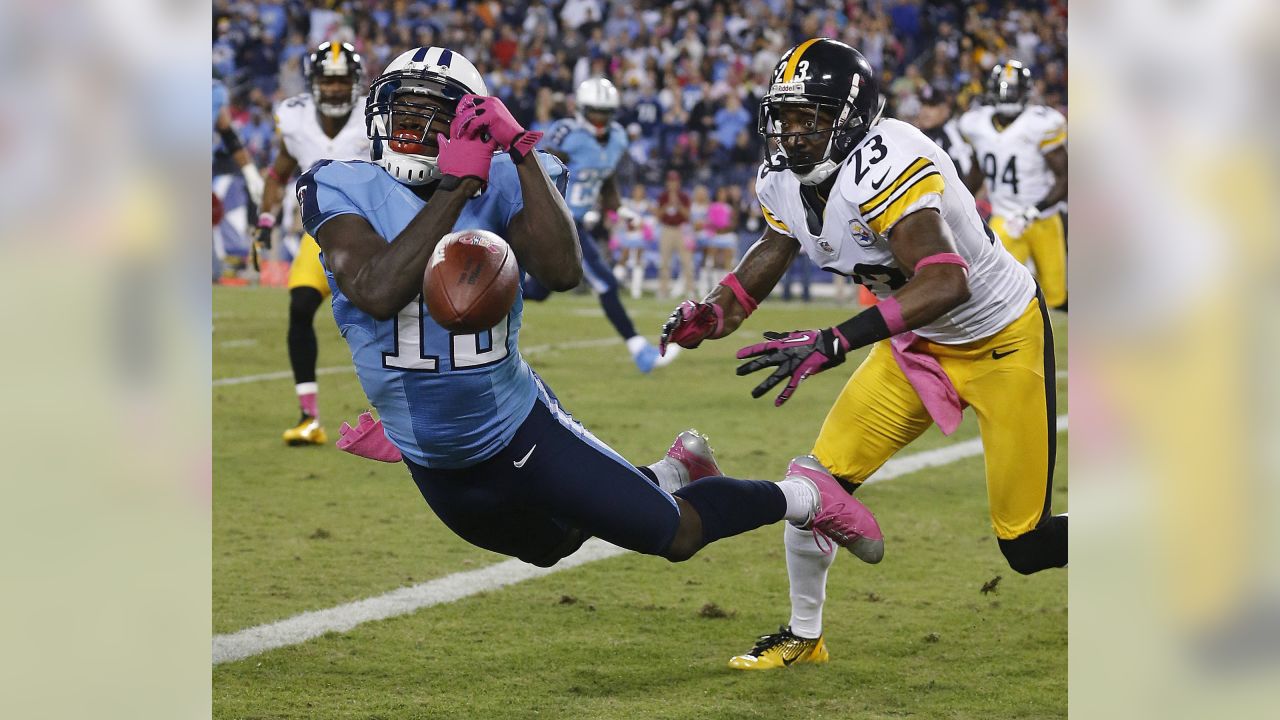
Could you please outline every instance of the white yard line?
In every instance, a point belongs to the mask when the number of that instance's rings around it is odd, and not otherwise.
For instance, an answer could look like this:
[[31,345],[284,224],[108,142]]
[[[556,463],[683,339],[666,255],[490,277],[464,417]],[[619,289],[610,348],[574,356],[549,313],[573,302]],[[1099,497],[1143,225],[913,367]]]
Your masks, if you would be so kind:
[[[322,610],[307,612],[275,622],[249,628],[233,633],[214,636],[212,644],[212,659],[214,665],[246,658],[271,650],[298,644],[330,632],[346,632],[366,622],[386,619],[411,613],[423,608],[455,601],[466,597],[623,554],[629,551],[592,538],[578,551],[551,568],[539,568],[514,559],[476,570],[455,573],[433,580],[365,599]],[[880,482],[925,469],[944,465],[981,453],[981,439],[974,439],[889,460],[867,483]],[[1066,415],[1058,417],[1057,425],[1059,432],[1067,429]]]
[[[531,355],[554,350],[602,347],[622,343],[621,339],[614,337],[555,343],[532,345],[521,349],[522,354]],[[214,379],[211,384],[215,387],[287,379],[292,378],[292,371],[278,371],[276,372]],[[317,376],[350,372],[354,372],[353,366],[349,365],[318,368],[316,372]],[[1067,369],[1056,371],[1056,379],[1063,379],[1067,377]],[[231,347],[230,343],[243,341],[229,341],[223,347]]]
[[251,338],[228,340],[219,342],[219,347],[226,348],[232,348],[256,346],[259,342],[257,339]]

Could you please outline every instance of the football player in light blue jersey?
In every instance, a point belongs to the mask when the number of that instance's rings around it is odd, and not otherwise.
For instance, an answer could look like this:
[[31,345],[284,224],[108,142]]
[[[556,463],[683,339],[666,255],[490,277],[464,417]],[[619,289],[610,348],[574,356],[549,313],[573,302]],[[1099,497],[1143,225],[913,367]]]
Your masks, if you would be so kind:
[[633,550],[677,561],[686,559],[707,543],[781,520],[808,521],[835,542],[848,546],[875,522],[834,481],[797,472],[781,483],[722,478],[704,438],[689,430],[679,434],[667,455],[649,467],[634,467],[576,422],[519,354],[522,302],[518,299],[500,324],[480,333],[449,332],[432,320],[420,296],[424,271],[440,238],[460,229],[484,229],[507,238],[523,270],[548,288],[565,291],[581,281],[581,256],[571,216],[553,182],[565,174],[559,160],[533,149],[541,134],[523,130],[497,98],[489,97],[481,76],[466,58],[443,47],[413,49],[398,57],[372,85],[365,111],[373,161],[321,161],[301,177],[296,187],[306,229],[318,240],[332,292],[334,317],[351,350],[360,383],[383,420],[345,429],[339,447],[376,459],[405,462],[423,497],[447,526],[472,544],[543,566],[553,565],[593,535]]
[[[621,204],[615,177],[616,167],[630,144],[626,132],[613,118],[619,106],[619,92],[608,79],[599,78],[585,81],[577,88],[575,95],[577,113],[575,118],[559,120],[550,127],[541,147],[566,163],[570,170],[566,201],[573,215],[581,244],[584,274],[594,290],[607,317],[624,340],[638,368],[645,373],[671,362],[676,356],[670,352],[663,356],[638,332],[620,300],[618,282],[600,251],[598,243],[589,235],[601,218],[598,205],[607,216],[614,216]],[[524,297],[530,300],[544,300],[551,292],[536,281],[525,278]]]

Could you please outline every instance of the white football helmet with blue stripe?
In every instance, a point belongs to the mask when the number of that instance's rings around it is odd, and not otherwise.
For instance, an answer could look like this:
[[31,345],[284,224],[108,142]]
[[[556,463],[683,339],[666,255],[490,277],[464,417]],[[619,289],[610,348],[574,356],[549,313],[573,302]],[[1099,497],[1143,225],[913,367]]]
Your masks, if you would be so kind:
[[[392,148],[392,134],[397,128],[396,118],[415,120],[414,125],[421,125],[421,136],[407,139],[401,131],[395,139],[398,146],[415,145],[428,150],[437,148],[431,122],[438,121],[447,124],[452,121],[459,100],[466,94],[488,96],[487,86],[473,64],[460,54],[445,48],[433,46],[413,49],[398,56],[372,84],[366,105],[366,129],[371,142],[371,160],[381,165],[399,181],[407,185],[422,185],[440,178],[435,154],[403,152]],[[426,103],[398,102],[408,94],[427,99]]]

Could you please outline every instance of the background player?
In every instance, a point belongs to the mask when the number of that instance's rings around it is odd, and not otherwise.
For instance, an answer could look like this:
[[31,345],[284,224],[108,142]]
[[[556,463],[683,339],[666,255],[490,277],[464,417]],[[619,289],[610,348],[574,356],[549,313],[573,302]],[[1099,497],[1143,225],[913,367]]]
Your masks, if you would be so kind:
[[523,304],[519,297],[500,325],[479,334],[449,333],[425,312],[420,289],[424,270],[440,238],[457,229],[484,229],[507,236],[524,270],[548,288],[566,291],[581,281],[581,259],[573,221],[553,181],[565,172],[555,157],[533,150],[541,133],[525,131],[497,98],[487,97],[486,83],[468,60],[445,47],[410,50],[393,61],[371,88],[368,112],[373,163],[321,161],[298,180],[297,191],[305,225],[321,245],[333,292],[333,314],[352,353],[360,383],[383,419],[348,432],[389,439],[402,456],[424,498],[447,526],[472,544],[549,567],[594,535],[624,547],[679,562],[708,543],[783,519],[805,521],[846,547],[879,533],[871,514],[829,477],[797,464],[782,483],[720,478],[711,452],[696,434],[682,432],[666,457],[648,468],[634,468],[575,421],[521,357],[518,346]]
[[[370,146],[364,125],[364,100],[359,88],[363,60],[349,43],[324,42],[311,54],[306,69],[309,91],[285,100],[275,109],[278,147],[273,167],[269,168],[256,235],[258,245],[270,248],[272,233],[280,218],[284,184],[299,168],[306,170],[322,159],[351,160],[368,158]],[[314,327],[315,314],[329,290],[317,243],[309,233],[304,233],[290,269],[288,284],[290,299],[287,344],[301,415],[297,424],[284,432],[283,439],[288,445],[324,445],[328,439],[319,421],[316,368],[319,348]]]
[[[542,148],[567,164],[570,170],[566,201],[577,227],[583,261],[583,270],[607,317],[627,345],[628,350],[640,371],[647,373],[672,361],[675,355],[659,356],[657,349],[638,333],[620,299],[618,282],[590,232],[598,224],[586,222],[588,215],[614,217],[621,204],[615,177],[616,168],[629,143],[626,131],[613,118],[619,107],[619,92],[609,80],[599,78],[583,81],[575,92],[576,118],[558,120],[547,132]],[[545,299],[551,293],[534,278],[525,278],[524,298],[537,301]]]
[[1065,234],[1058,205],[1067,199],[1066,119],[1059,111],[1040,105],[1028,105],[1032,73],[1018,61],[1010,61],[993,67],[987,85],[987,104],[966,112],[959,121],[959,129],[976,154],[970,177],[971,188],[984,177],[993,209],[990,226],[1018,261],[1034,260],[1037,280],[1050,307],[1065,308],[1067,297]]
[[[690,347],[732,333],[774,287],[800,248],[827,270],[852,276],[879,297],[879,304],[836,326],[820,330],[764,334],[767,341],[738,350],[739,376],[770,368],[773,372],[751,392],[757,398],[786,381],[774,405],[785,403],[805,378],[841,364],[850,350],[871,345],[871,352],[851,377],[825,419],[812,451],[817,461],[851,491],[935,421],[948,435],[957,427],[965,404],[975,410],[983,441],[990,515],[1001,551],[1014,571],[1027,574],[1067,563],[1067,517],[1049,515],[1056,442],[1056,392],[1052,334],[1045,305],[1029,273],[986,230],[954,166],[942,149],[906,122],[879,118],[882,104],[874,70],[858,51],[838,41],[815,38],[797,45],[781,57],[760,110],[759,131],[775,151],[761,167],[756,188],[767,226],[764,235],[703,303],[683,302],[664,326],[663,337]],[[808,534],[790,525],[784,532],[792,605],[791,623],[729,662],[736,669],[768,669],[828,659],[820,627],[827,571],[834,557],[817,549]]]

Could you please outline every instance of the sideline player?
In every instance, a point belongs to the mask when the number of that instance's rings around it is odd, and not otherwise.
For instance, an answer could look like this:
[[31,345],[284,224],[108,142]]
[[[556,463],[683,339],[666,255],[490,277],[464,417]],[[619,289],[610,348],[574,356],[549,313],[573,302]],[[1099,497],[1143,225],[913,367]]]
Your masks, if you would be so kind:
[[679,562],[708,543],[786,518],[811,522],[819,532],[843,546],[869,551],[881,540],[873,516],[828,476],[808,469],[801,460],[781,483],[722,478],[704,439],[691,432],[680,433],[667,456],[648,468],[634,468],[572,418],[520,355],[518,344],[523,302],[519,297],[500,324],[482,333],[451,333],[433,322],[420,296],[423,273],[440,238],[458,229],[483,229],[506,236],[524,270],[555,291],[571,289],[582,279],[581,261],[573,221],[553,181],[565,173],[556,157],[533,150],[541,134],[524,130],[497,98],[489,97],[482,77],[465,57],[442,47],[422,47],[398,56],[372,85],[367,111],[373,163],[321,161],[299,179],[296,187],[305,225],[320,244],[332,291],[334,316],[351,350],[360,383],[383,420],[344,432],[344,441],[388,441],[407,466],[425,500],[451,530],[474,545],[550,567],[594,535],[620,546]]
[[[990,514],[1000,549],[1015,572],[1028,574],[1067,563],[1067,517],[1049,515],[1056,444],[1056,391],[1052,335],[1046,307],[1028,270],[1000,246],[978,218],[972,198],[945,152],[914,127],[895,119],[878,119],[883,105],[874,72],[861,53],[842,43],[820,37],[800,43],[781,57],[761,107],[759,128],[773,152],[760,169],[756,189],[767,226],[763,236],[716,289],[700,303],[682,302],[663,328],[662,345],[669,340],[688,347],[733,333],[777,283],[800,248],[825,269],[851,277],[879,297],[879,304],[832,328],[765,335],[765,342],[738,350],[739,376],[765,369],[773,372],[751,392],[757,398],[785,381],[774,405],[785,403],[805,378],[841,364],[849,351],[871,345],[871,352],[852,375],[826,417],[812,451],[817,461],[851,491],[935,421],[949,435],[959,423],[964,404],[974,408],[983,440]],[[793,609],[790,623],[729,662],[736,669],[767,669],[828,659],[820,627],[826,575],[834,557],[816,548],[808,532],[793,523],[783,530]]]
[[[306,170],[322,159],[347,160],[368,159],[370,147],[364,125],[364,99],[359,91],[362,63],[353,46],[346,43],[324,42],[310,56],[307,69],[309,91],[283,101],[275,111],[279,145],[273,166],[268,170],[261,213],[258,219],[256,237],[259,245],[268,248],[281,211],[285,183],[299,168]],[[314,317],[329,290],[316,241],[305,232],[290,268],[288,284],[290,298],[287,344],[301,416],[297,424],[284,432],[283,439],[288,445],[324,445],[328,440],[318,416],[316,364],[318,356],[318,342],[314,327]]]
[[987,104],[966,112],[959,121],[960,132],[975,151],[972,187],[984,177],[994,211],[989,224],[1016,259],[1024,263],[1029,257],[1035,262],[1036,276],[1049,307],[1062,308],[1067,304],[1066,251],[1064,227],[1058,206],[1067,199],[1067,138],[1065,117],[1057,110],[1039,105],[1028,105],[1032,73],[1018,61],[1010,61],[993,67],[987,86]]
[[[569,175],[566,202],[573,215],[581,245],[584,274],[596,294],[608,319],[626,343],[627,348],[640,371],[644,373],[672,362],[674,355],[661,356],[649,341],[638,333],[620,299],[619,283],[590,233],[595,224],[587,221],[588,216],[615,216],[621,204],[615,176],[616,168],[629,143],[626,131],[613,118],[619,106],[619,92],[606,78],[584,80],[575,91],[576,118],[558,120],[548,131],[541,148],[556,156],[569,167]],[[535,279],[526,278],[523,298],[540,302],[549,296],[550,291]],[[604,213],[596,210],[598,203]]]

